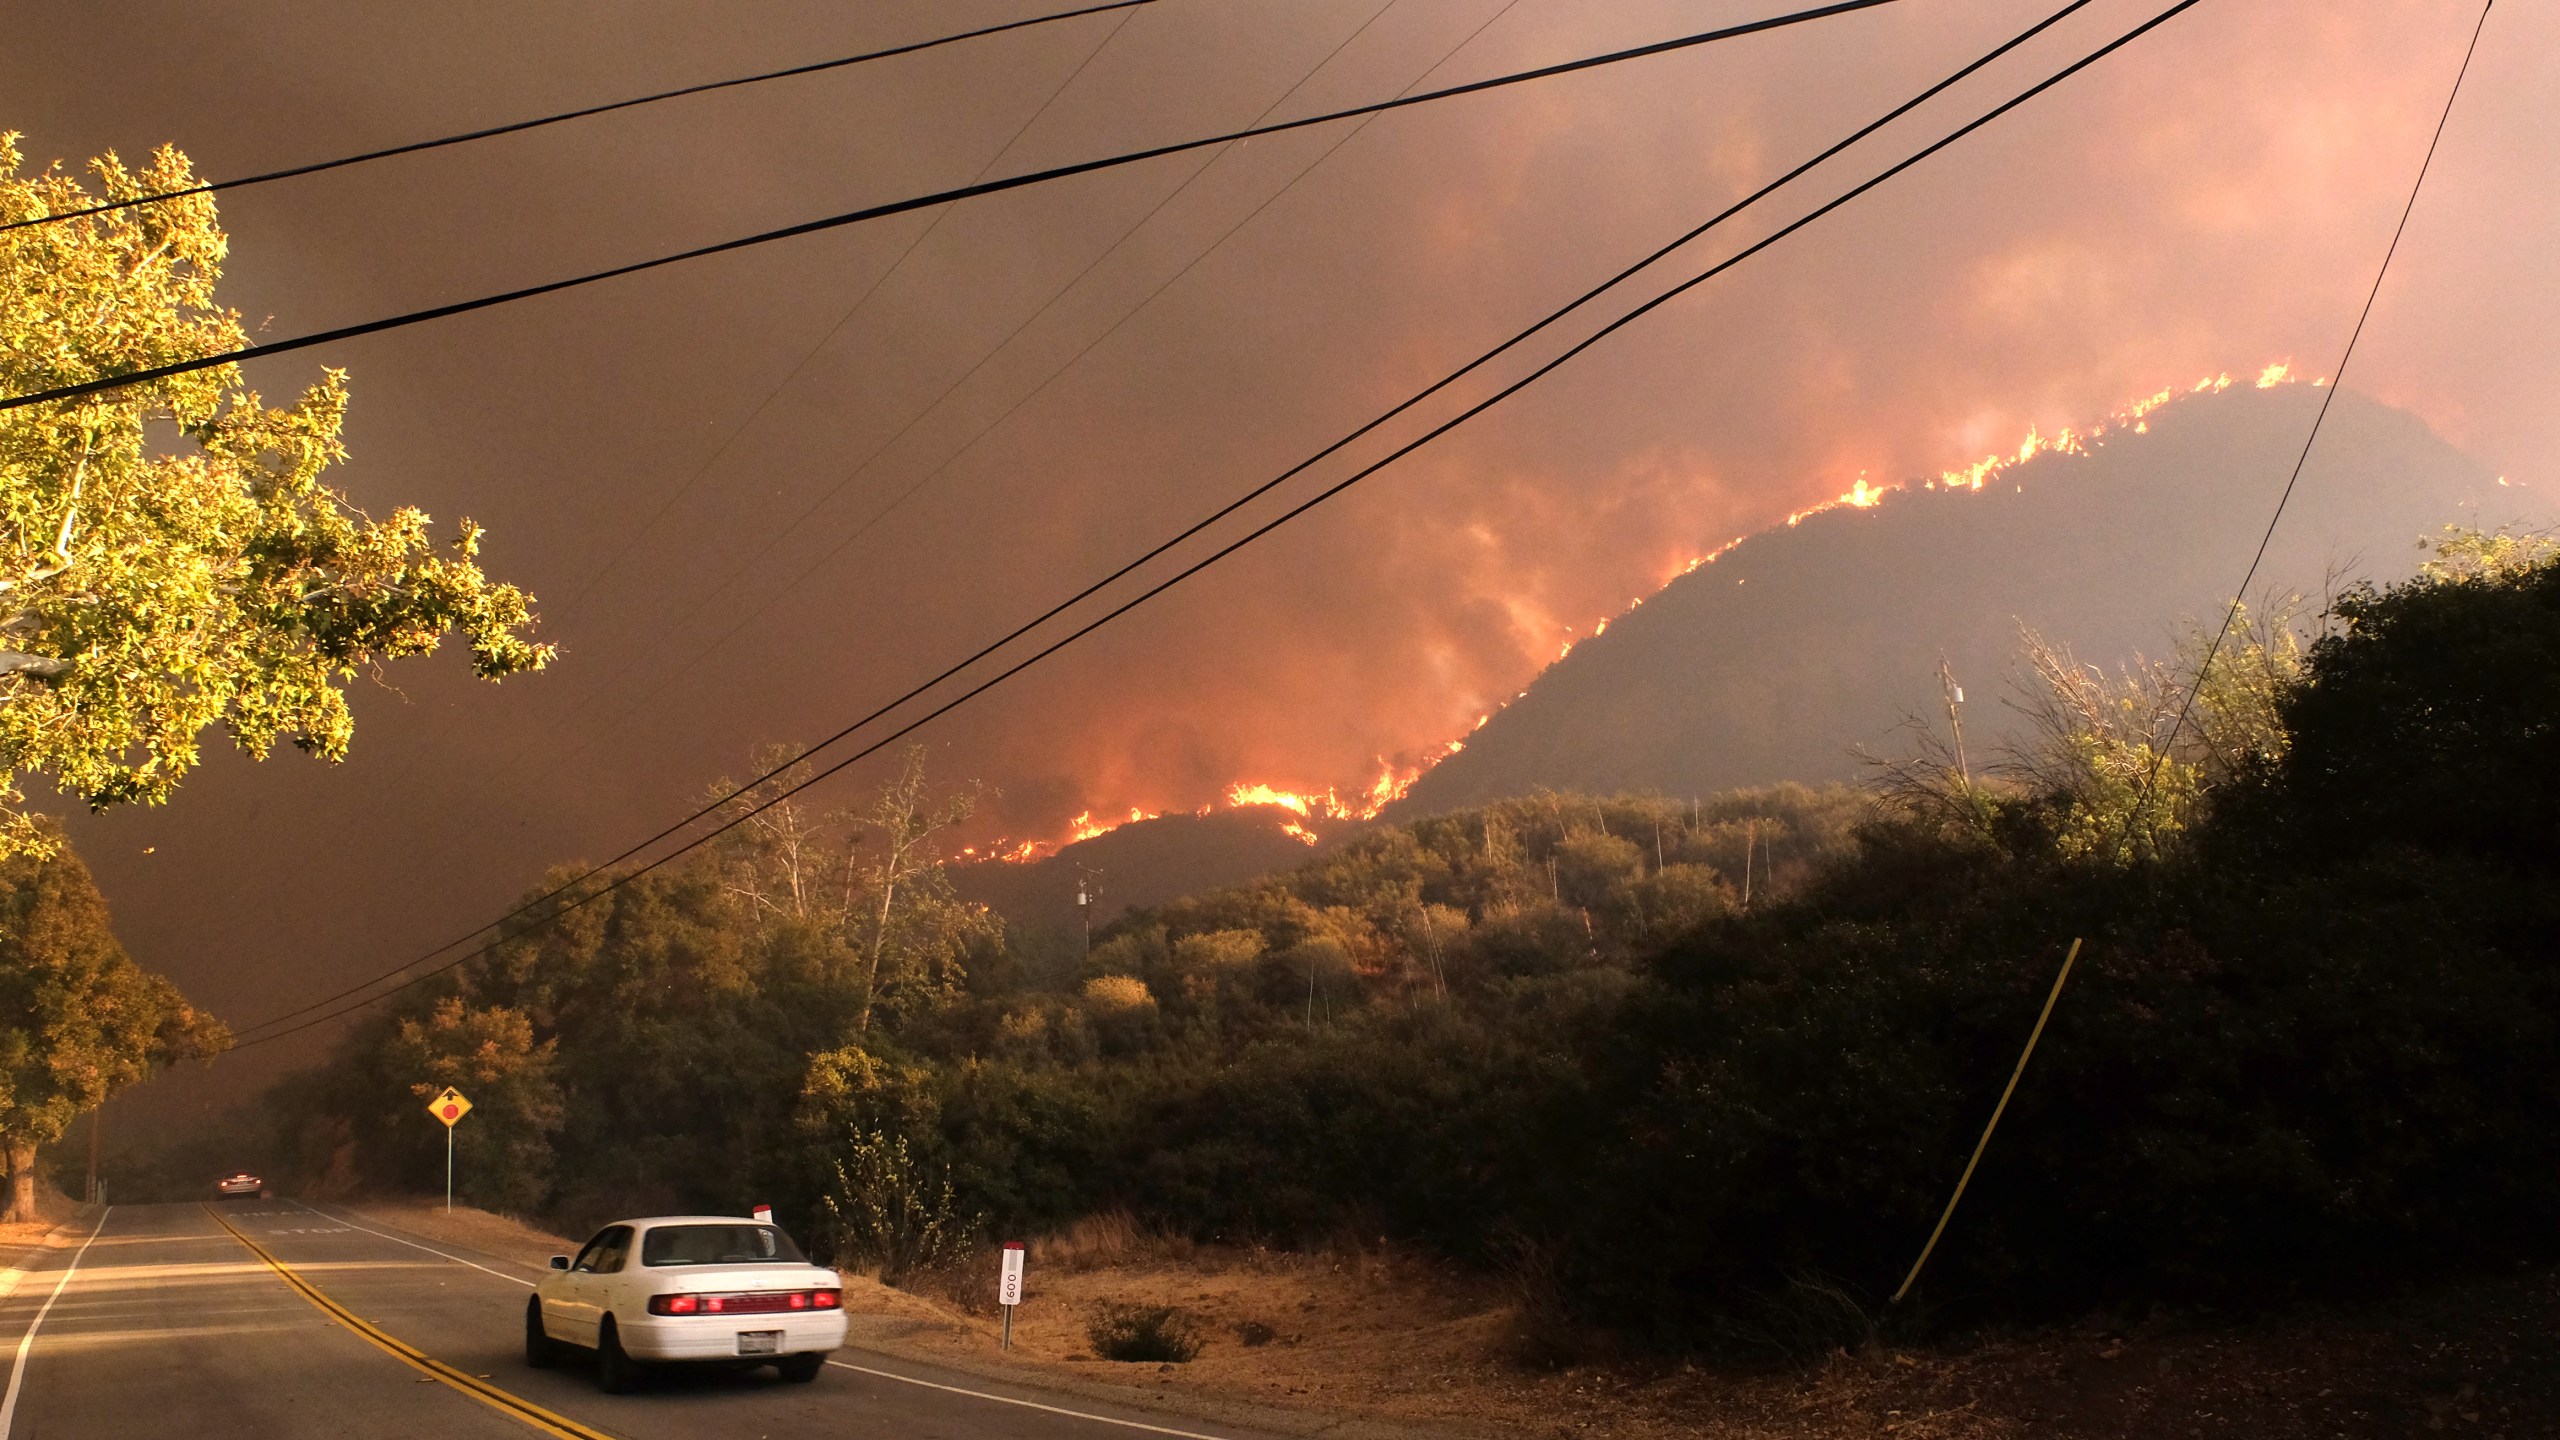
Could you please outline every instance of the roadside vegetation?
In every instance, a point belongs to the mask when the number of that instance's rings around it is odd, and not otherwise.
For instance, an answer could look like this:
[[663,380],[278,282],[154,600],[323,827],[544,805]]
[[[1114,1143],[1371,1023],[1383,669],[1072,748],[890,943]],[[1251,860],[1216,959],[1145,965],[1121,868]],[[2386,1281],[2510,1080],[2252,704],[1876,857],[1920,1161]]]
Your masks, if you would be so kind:
[[[268,1107],[306,1183],[424,1188],[441,1179],[441,1135],[415,1109],[448,1082],[479,1104],[459,1136],[464,1196],[575,1229],[613,1213],[773,1204],[838,1259],[922,1284],[986,1238],[1057,1233],[1101,1215],[1193,1241],[1289,1245],[1382,1236],[1514,1284],[1526,1354],[1566,1360],[1592,1344],[1808,1357],[1903,1327],[2356,1292],[2551,1254],[2546,1218],[2560,1200],[2560,1003],[2548,957],[2560,948],[2560,560],[2534,538],[2454,535],[2411,583],[2348,592],[2319,614],[2259,614],[2225,636],[2187,727],[2173,722],[2205,648],[2106,677],[2027,637],[2018,696],[2034,735],[2000,756],[1961,758],[1953,735],[1916,737],[1869,792],[1784,786],[1699,800],[1543,794],[1366,833],[1295,871],[1126,916],[1092,940],[1009,932],[943,884],[933,842],[969,797],[928,783],[918,756],[858,813],[769,810],[699,862],[643,876],[407,996]],[[2086,948],[1998,1138],[1911,1303],[1885,1306],[1953,1184],[2073,938]]]

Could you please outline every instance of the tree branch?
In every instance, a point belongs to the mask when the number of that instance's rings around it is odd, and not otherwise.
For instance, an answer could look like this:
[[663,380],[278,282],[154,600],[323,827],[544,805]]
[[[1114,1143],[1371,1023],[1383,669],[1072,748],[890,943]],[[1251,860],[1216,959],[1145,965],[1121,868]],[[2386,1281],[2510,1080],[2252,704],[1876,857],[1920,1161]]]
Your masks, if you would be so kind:
[[11,651],[0,651],[0,676],[23,674],[32,675],[42,679],[54,679],[66,674],[73,668],[74,662],[68,658],[40,656]]

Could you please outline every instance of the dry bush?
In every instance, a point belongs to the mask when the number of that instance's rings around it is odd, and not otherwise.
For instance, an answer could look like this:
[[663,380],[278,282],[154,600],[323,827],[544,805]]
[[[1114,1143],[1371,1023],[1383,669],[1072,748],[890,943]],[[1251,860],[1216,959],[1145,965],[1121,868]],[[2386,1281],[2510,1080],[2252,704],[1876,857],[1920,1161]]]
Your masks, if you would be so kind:
[[1124,1210],[1109,1210],[1080,1218],[1066,1229],[1030,1242],[1028,1260],[1044,1269],[1075,1273],[1124,1265],[1188,1261],[1198,1247],[1188,1238],[1144,1226]]
[[1106,1360],[1129,1362],[1186,1363],[1197,1357],[1205,1341],[1188,1315],[1178,1307],[1106,1303],[1099,1307],[1086,1332],[1097,1355]]
[[1808,1366],[1828,1355],[1862,1352],[1878,1340],[1884,1325],[1871,1298],[1829,1277],[1812,1274],[1791,1275],[1781,1287],[1752,1297],[1716,1322],[1711,1331],[1717,1346],[1743,1359],[1773,1360],[1792,1366]]
[[1508,1240],[1502,1270],[1511,1301],[1511,1318],[1501,1345],[1502,1358],[1514,1365],[1533,1370],[1563,1370],[1606,1358],[1610,1349],[1608,1338],[1575,1312],[1554,1246],[1517,1235]]

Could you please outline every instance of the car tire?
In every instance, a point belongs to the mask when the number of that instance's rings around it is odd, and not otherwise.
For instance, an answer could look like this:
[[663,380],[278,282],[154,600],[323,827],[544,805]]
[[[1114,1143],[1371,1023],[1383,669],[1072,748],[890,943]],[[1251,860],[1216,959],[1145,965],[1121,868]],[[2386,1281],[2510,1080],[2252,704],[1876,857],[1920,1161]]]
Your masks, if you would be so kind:
[[783,1380],[794,1383],[810,1383],[817,1378],[825,1362],[824,1352],[805,1352],[784,1357],[777,1362],[777,1368]]
[[609,1314],[601,1322],[597,1348],[599,1389],[609,1394],[625,1394],[636,1388],[640,1379],[639,1367],[621,1347],[614,1319]]
[[532,1369],[551,1369],[560,1361],[560,1344],[548,1335],[543,1323],[540,1299],[528,1300],[525,1329],[525,1362]]

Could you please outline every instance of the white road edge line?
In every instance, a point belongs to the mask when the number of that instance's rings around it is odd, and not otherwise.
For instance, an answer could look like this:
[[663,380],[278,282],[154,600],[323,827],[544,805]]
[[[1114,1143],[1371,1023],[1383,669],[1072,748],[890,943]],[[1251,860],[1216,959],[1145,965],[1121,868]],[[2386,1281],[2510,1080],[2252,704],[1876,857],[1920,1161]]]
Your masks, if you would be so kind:
[[[898,1382],[1064,1416],[1190,1440],[1226,1440],[1218,1436],[1127,1420],[930,1381],[830,1358],[828,1365]],[[330,1215],[301,1201],[291,1202],[310,1213],[348,1224],[352,1227],[532,1289],[534,1284],[402,1237],[368,1227],[346,1217]],[[7,1440],[6,1422],[0,1419],[0,1440]],[[14,1401],[14,1381],[10,1394]]]
[[903,1383],[1064,1416],[1190,1440],[1226,1440],[1221,1437],[1117,1418],[930,1381],[830,1358],[828,1365]]
[[[304,1202],[294,1201],[295,1205],[316,1216],[346,1224],[353,1228],[448,1260],[530,1289],[537,1284],[476,1263],[420,1243],[361,1224],[350,1218],[330,1215]],[[0,1440],[6,1440],[5,1427],[0,1427]]]
[[61,1294],[77,1271],[87,1251],[102,1232],[113,1207],[103,1209],[96,1226],[74,1255],[53,1290],[31,1321],[16,1350],[4,1399],[0,1397],[0,1440],[6,1440],[13,1428],[15,1409],[19,1399],[25,1371],[38,1331]]

